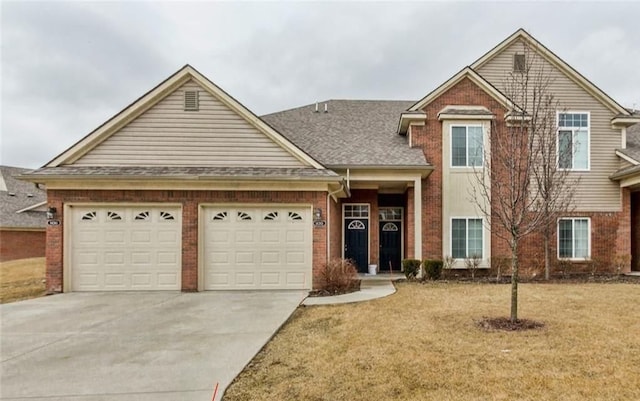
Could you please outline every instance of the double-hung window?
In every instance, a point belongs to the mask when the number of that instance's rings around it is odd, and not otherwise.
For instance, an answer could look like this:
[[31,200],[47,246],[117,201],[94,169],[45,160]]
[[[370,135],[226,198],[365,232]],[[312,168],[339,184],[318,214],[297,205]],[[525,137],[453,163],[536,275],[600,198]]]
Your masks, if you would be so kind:
[[589,170],[590,166],[589,147],[590,123],[590,117],[588,112],[568,112],[566,113],[558,113],[558,165],[560,169],[579,170]]
[[588,218],[563,218],[558,221],[558,257],[561,259],[588,259],[590,256],[590,222]]
[[451,167],[483,167],[483,130],[482,126],[451,126]]
[[454,259],[463,259],[475,257],[483,258],[483,226],[481,218],[453,218],[451,226],[451,254]]

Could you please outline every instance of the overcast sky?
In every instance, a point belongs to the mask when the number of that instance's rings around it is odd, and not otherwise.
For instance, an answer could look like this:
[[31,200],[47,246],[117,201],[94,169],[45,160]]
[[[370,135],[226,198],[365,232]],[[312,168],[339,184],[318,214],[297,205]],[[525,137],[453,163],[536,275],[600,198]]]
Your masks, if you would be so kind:
[[43,165],[188,62],[258,115],[329,99],[419,99],[521,27],[526,30],[624,106],[640,108],[640,2],[602,3],[565,2],[543,3],[502,2],[342,3],[112,2],[1,2],[1,164],[35,168]]

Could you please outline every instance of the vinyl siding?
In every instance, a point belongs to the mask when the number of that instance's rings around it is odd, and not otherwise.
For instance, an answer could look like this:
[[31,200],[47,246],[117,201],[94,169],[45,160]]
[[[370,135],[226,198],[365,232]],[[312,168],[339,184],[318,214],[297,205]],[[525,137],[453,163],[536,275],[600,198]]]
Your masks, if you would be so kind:
[[[615,114],[550,63],[541,57],[538,61],[550,75],[553,81],[551,88],[560,104],[561,110],[590,112],[590,171],[575,173],[581,178],[575,196],[577,211],[621,211],[621,192],[618,184],[607,178],[621,166],[614,149],[621,147],[621,130],[612,130],[610,121]],[[513,65],[513,55],[518,51],[523,53],[523,44],[517,41],[476,70],[479,74],[500,90],[504,90],[506,75],[512,71]]]
[[[193,81],[189,81],[97,146],[74,163],[78,165],[107,166],[151,166],[155,165],[170,166],[216,166],[239,167],[305,167],[303,163]],[[199,111],[184,111],[183,94],[184,90],[199,90]]]

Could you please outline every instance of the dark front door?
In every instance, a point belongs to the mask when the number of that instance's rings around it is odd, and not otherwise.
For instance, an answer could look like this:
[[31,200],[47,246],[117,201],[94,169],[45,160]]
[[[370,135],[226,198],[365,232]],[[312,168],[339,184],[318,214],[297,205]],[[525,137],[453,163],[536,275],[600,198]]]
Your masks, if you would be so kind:
[[401,239],[402,227],[400,221],[388,222],[381,221],[379,224],[380,232],[380,252],[379,259],[380,261],[379,272],[386,272],[391,271],[400,272],[401,268]]
[[344,223],[345,231],[344,236],[345,240],[344,249],[344,255],[345,259],[352,259],[355,263],[359,272],[366,273],[368,268],[368,219],[345,219]]

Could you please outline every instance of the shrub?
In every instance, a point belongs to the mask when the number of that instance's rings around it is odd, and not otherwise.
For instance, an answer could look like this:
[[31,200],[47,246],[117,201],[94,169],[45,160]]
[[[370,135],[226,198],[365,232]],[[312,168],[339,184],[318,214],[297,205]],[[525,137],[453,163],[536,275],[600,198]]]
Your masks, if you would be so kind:
[[447,255],[444,257],[443,264],[443,277],[448,278],[450,274],[449,272],[453,267],[456,261],[456,259],[451,256]]
[[479,256],[474,254],[474,255],[465,259],[465,265],[467,269],[471,272],[472,280],[475,280],[475,275],[480,265],[481,259]]
[[412,280],[415,279],[419,272],[421,264],[421,261],[416,259],[403,259],[402,264],[403,270],[408,280]]
[[431,280],[436,280],[440,279],[444,263],[442,260],[434,260],[428,259],[423,261],[423,266],[425,273],[423,277],[427,278]]
[[352,260],[336,259],[332,259],[328,263],[324,264],[320,274],[320,283],[319,290],[331,294],[339,294],[353,291],[359,282],[355,265]]
[[628,265],[629,267],[629,265],[631,261],[631,255],[627,254],[616,254],[613,261],[613,266],[617,275],[621,275],[623,270],[625,270]]
[[490,262],[490,272],[496,276],[496,281],[501,281],[503,272],[509,268],[510,264],[510,258],[503,256],[494,256],[496,257],[491,257]]
[[572,262],[568,259],[559,259],[557,263],[556,268],[562,275],[562,276],[566,278],[570,273],[573,267],[573,266]]

